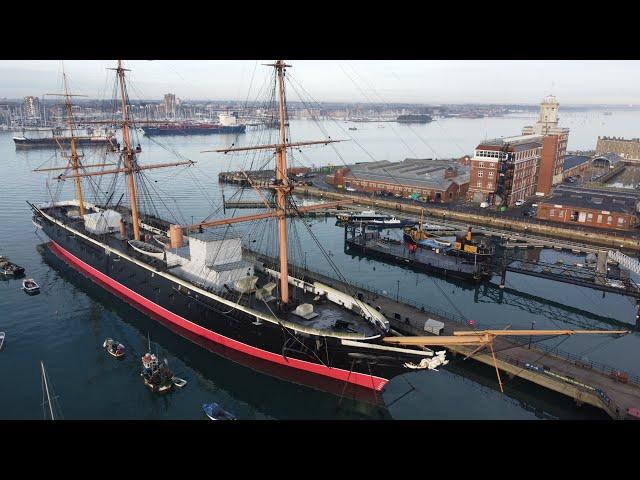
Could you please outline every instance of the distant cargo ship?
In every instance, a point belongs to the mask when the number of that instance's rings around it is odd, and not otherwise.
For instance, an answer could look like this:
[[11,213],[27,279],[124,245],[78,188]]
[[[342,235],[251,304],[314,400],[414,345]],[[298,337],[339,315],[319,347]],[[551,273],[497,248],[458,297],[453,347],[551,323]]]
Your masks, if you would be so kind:
[[219,123],[193,122],[168,122],[165,124],[161,124],[143,127],[144,134],[147,136],[168,135],[188,135],[211,134],[222,134],[245,133],[246,129],[246,125],[237,123],[237,114],[221,114],[219,117]]
[[422,114],[408,114],[406,115],[401,115],[397,117],[397,122],[402,123],[428,123],[434,121],[430,115]]
[[[25,136],[18,137],[12,137],[16,147],[23,148],[69,148],[70,142],[70,137],[55,136],[49,137],[41,137],[29,138]],[[111,135],[112,136],[83,136],[75,137],[77,146],[100,146],[110,144],[115,147],[117,143],[115,136]]]

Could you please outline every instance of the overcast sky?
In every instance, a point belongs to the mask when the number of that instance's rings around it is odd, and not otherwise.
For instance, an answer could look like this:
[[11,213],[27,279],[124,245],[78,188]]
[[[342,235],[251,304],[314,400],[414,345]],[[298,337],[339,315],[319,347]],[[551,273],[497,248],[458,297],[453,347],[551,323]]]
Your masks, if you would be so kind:
[[[468,103],[522,103],[537,104],[545,95],[555,94],[561,104],[640,104],[640,61],[463,61],[318,61],[288,60],[293,66],[290,72],[311,96],[319,101],[354,102]],[[270,70],[261,65],[267,61],[244,60],[240,61],[163,61],[126,61],[133,87],[129,95],[135,99],[158,99],[165,93],[171,92],[184,99],[244,100],[247,96],[252,77],[253,83],[249,97],[255,98]],[[12,98],[58,92],[61,88],[61,62],[52,60],[40,61],[15,61],[0,61],[0,97]],[[115,66],[115,61],[74,61],[63,62],[74,92],[94,98],[110,98],[113,86],[114,72],[105,69]],[[297,96],[290,87],[288,97],[297,101]]]

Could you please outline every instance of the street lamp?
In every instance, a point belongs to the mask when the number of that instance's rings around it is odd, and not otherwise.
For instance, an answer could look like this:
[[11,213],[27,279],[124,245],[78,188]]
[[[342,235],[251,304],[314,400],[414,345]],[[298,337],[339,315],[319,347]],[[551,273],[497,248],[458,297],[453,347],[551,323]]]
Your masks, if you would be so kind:
[[[529,350],[531,347],[532,336],[530,335],[529,343],[528,348]],[[531,330],[533,330],[536,322],[534,321],[532,321],[531,328]]]

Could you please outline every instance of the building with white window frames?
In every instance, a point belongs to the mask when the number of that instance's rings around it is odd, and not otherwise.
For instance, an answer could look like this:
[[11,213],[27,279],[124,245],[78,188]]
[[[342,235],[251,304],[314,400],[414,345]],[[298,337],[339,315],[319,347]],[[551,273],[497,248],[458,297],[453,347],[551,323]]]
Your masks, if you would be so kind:
[[512,205],[518,200],[525,199],[535,194],[538,167],[541,156],[543,135],[526,135],[524,136],[507,137],[485,141],[477,146],[471,159],[470,185],[468,199],[475,202],[487,202],[500,205]]

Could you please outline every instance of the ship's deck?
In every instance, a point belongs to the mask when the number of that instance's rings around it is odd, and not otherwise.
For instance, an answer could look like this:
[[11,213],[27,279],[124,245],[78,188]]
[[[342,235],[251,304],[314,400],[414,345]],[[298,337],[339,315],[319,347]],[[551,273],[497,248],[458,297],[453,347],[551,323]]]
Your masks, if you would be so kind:
[[[273,289],[271,296],[275,297],[266,302],[257,298],[255,292],[242,294],[233,290],[233,285],[228,285],[229,288],[218,289],[192,282],[187,279],[180,277],[182,281],[186,281],[217,295],[268,315],[276,315],[278,319],[316,330],[339,333],[353,333],[371,337],[380,333],[369,321],[352,311],[325,299],[317,300],[314,293],[304,291],[295,285],[289,284],[289,289],[292,307],[306,303],[313,305],[313,312],[318,315],[308,319],[296,315],[290,307],[285,311],[279,310],[277,299],[279,295],[278,285]],[[42,208],[44,212],[79,232],[156,269],[175,274],[165,261],[146,255],[135,250],[126,241],[134,237],[129,210],[117,209],[123,216],[127,238],[122,239],[119,232],[99,235],[94,234],[85,229],[84,222],[78,217],[71,217],[67,214],[78,208],[74,206],[57,206]],[[257,288],[263,287],[269,283],[278,281],[263,271],[255,270],[254,274],[258,277]],[[143,218],[141,222],[162,230],[168,230],[169,222],[155,218]],[[149,235],[149,244],[160,245],[151,238],[156,232],[140,227],[141,238]],[[363,304],[363,308],[373,308]],[[181,247],[186,251],[189,247]]]

